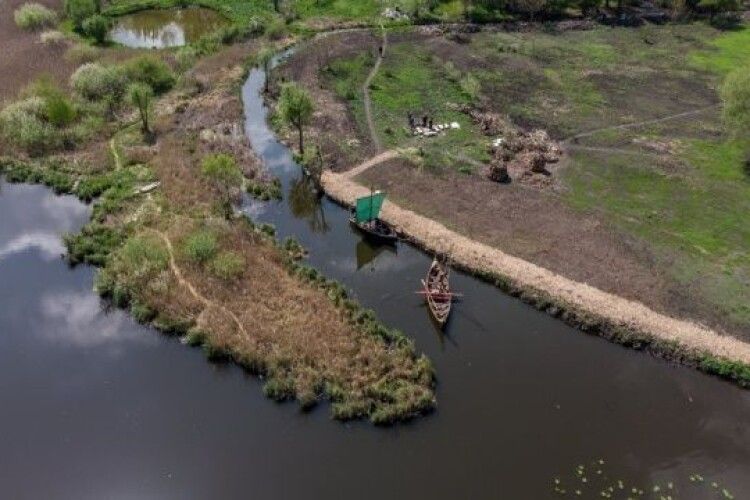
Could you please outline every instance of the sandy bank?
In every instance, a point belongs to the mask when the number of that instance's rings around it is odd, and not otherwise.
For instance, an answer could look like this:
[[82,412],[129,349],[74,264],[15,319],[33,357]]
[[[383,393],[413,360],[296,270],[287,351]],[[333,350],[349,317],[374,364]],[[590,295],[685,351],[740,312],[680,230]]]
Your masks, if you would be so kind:
[[[450,230],[442,224],[386,201],[381,218],[392,224],[417,245],[432,251],[449,252],[458,266],[485,275],[495,275],[511,282],[511,288],[546,296],[545,300],[553,302],[556,307],[573,313],[578,317],[587,317],[587,324],[599,324],[597,329],[603,336],[638,345],[643,342],[653,344],[650,349],[658,354],[698,364],[708,355],[750,366],[750,344],[693,322],[674,318],[655,312],[643,304],[602,291],[589,285],[571,280],[539,266],[507,254],[495,248],[477,242]],[[351,205],[356,197],[369,194],[369,190],[353,181],[347,175],[325,172],[322,181],[327,194],[339,203]],[[623,340],[623,333],[634,336]],[[730,378],[739,378],[730,374],[722,374]]]

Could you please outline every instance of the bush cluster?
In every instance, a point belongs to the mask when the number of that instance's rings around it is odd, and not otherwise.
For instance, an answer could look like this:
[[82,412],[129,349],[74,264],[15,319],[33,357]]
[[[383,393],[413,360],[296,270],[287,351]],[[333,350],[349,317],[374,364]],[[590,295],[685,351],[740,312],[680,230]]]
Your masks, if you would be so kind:
[[57,16],[55,12],[40,4],[36,3],[26,3],[14,11],[14,19],[17,26],[26,30],[35,30],[53,26],[57,20]]
[[194,233],[187,238],[183,246],[183,250],[186,256],[192,261],[199,264],[204,264],[214,258],[218,250],[218,245],[217,238],[215,234],[206,230],[201,230]]
[[72,21],[74,28],[78,31],[82,30],[84,21],[99,12],[99,6],[96,0],[65,0],[64,5],[64,11],[66,16]]
[[97,63],[86,63],[78,68],[71,77],[70,82],[73,89],[84,98],[94,101],[108,99],[114,102],[118,102],[122,99],[127,82],[126,75],[115,67],[107,66]]
[[31,155],[40,155],[59,146],[61,141],[53,125],[46,120],[46,103],[41,97],[34,96],[12,103],[0,112],[0,132],[7,141],[25,150]]
[[95,14],[83,20],[81,29],[84,34],[92,38],[99,44],[103,44],[106,40],[110,27],[110,23],[109,18],[99,14]]

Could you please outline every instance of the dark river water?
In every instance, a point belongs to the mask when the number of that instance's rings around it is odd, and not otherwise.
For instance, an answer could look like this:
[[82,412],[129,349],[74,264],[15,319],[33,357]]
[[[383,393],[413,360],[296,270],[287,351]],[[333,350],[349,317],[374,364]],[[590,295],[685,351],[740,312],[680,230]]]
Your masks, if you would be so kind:
[[646,491],[644,498],[720,499],[724,488],[737,499],[750,498],[750,393],[727,383],[581,333],[471,278],[455,273],[454,286],[465,294],[444,336],[435,330],[415,291],[429,263],[429,257],[401,243],[397,252],[370,248],[348,227],[345,211],[325,200],[317,205],[286,148],[275,141],[265,125],[265,110],[257,93],[264,75],[253,70],[244,89],[249,137],[270,168],[282,178],[286,198],[278,203],[245,202],[245,210],[259,220],[276,223],[281,236],[294,234],[310,251],[310,263],[345,284],[386,323],[403,329],[434,362],[438,376],[438,411],[408,424],[379,429],[363,422],[343,424],[329,419],[327,406],[302,414],[295,404],[276,404],[263,397],[260,383],[233,366],[210,364],[200,352],[134,323],[124,311],[108,310],[92,290],[93,270],[87,267],[68,268],[61,258],[60,234],[80,228],[90,210],[71,197],[57,197],[42,187],[0,185],[0,499],[159,499],[332,498],[533,499],[562,498],[553,491],[555,477],[571,498],[601,498],[600,490],[613,486],[612,498],[626,498],[632,487]]

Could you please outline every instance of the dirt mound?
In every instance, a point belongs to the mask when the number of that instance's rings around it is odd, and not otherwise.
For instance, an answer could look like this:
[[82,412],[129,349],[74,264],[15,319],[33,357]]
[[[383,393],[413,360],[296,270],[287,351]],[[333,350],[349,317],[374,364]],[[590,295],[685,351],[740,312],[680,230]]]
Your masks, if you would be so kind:
[[562,155],[562,150],[559,144],[551,139],[545,130],[538,129],[527,132],[514,125],[510,120],[497,113],[482,111],[474,109],[465,111],[486,136],[496,137],[489,149],[492,159],[486,173],[492,181],[504,183],[515,181],[541,187],[552,185],[551,172],[548,166],[559,162]]

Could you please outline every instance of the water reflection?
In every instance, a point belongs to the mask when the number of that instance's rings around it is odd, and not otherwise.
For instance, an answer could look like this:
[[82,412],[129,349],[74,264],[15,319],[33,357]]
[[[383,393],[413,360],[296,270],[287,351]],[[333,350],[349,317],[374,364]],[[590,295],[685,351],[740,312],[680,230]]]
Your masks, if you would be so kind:
[[[10,207],[24,206],[24,210],[2,210],[3,224],[0,228],[0,263],[14,255],[21,254],[34,249],[46,261],[58,259],[64,251],[62,235],[75,229],[88,217],[89,209],[72,196],[48,196],[43,188],[22,185],[9,186],[0,180],[0,192],[3,198],[3,205]],[[27,203],[30,197],[38,198],[36,203]],[[40,192],[46,194],[42,198]]]
[[[375,259],[385,252],[396,255],[397,251],[396,247],[392,245],[373,245],[363,238],[356,243],[355,247],[355,251],[357,263],[357,270],[360,270],[369,264],[374,264]],[[375,271],[375,266],[372,265],[368,268],[372,271]]]
[[287,198],[289,208],[294,217],[307,221],[310,228],[314,233],[327,233],[330,229],[322,203],[322,196],[311,177],[303,174],[295,180],[291,182]]
[[136,48],[163,48],[181,46],[197,41],[201,37],[214,31],[227,23],[226,19],[213,10],[202,8],[189,8],[187,9],[157,10],[143,11],[120,17],[110,33],[110,40],[126,46]]

